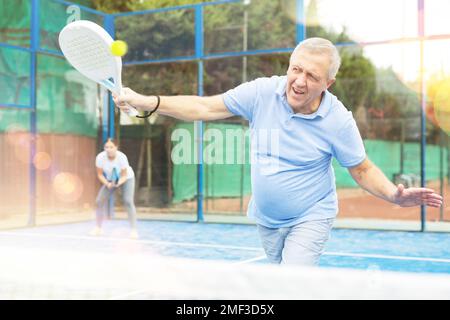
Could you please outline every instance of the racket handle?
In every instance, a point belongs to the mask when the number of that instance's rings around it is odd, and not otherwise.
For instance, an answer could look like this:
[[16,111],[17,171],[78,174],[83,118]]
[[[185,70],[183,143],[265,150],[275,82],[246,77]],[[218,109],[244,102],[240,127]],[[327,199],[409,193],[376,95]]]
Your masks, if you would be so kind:
[[134,107],[130,106],[127,102],[126,105],[130,108],[129,110],[125,112],[128,116],[133,117],[134,115],[134,117],[138,115],[139,114],[137,110]]
[[[129,109],[128,111],[124,111],[128,116],[133,117],[137,116],[139,114],[137,110],[129,104],[128,103],[124,103],[129,107]],[[114,91],[115,92],[122,93],[121,83],[118,88],[116,87]],[[119,90],[117,89],[120,88]]]

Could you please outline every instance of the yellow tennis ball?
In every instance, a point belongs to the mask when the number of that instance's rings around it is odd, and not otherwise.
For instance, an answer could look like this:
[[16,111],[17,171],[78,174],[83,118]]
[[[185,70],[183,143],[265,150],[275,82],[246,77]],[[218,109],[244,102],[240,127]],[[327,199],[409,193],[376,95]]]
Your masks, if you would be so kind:
[[119,40],[117,40],[113,42],[111,46],[111,53],[115,56],[123,56],[127,53],[128,47],[127,43],[125,41]]

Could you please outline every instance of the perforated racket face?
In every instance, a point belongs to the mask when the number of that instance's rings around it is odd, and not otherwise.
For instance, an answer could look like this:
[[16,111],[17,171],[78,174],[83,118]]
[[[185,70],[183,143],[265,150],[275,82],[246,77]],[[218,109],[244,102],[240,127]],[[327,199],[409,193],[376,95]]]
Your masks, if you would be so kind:
[[[81,20],[69,24],[59,33],[59,41],[60,47],[64,55],[71,65],[81,73],[87,77],[106,86],[111,91],[116,92],[120,90],[121,85],[120,81],[121,63],[121,58],[112,55],[110,48],[113,41],[111,37],[103,28],[92,22]],[[114,83],[108,80],[113,79]]]

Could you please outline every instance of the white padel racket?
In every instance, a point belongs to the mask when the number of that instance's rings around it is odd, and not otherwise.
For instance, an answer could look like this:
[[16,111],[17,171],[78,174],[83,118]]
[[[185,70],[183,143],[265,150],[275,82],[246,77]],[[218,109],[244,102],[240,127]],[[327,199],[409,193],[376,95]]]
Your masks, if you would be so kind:
[[[111,46],[114,41],[110,35],[100,26],[90,21],[84,20],[79,20],[66,25],[61,31],[59,35],[59,45],[64,55],[71,65],[82,74],[88,78],[102,85],[110,91],[119,96],[122,89],[121,73],[122,69],[122,62],[121,57],[115,56],[111,53]],[[138,111],[130,106],[128,113],[129,116],[138,116]]]

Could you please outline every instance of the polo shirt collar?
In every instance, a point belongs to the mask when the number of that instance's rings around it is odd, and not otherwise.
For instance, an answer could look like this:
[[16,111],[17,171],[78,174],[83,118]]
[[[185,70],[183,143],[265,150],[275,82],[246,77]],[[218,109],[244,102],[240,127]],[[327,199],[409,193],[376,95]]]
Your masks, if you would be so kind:
[[[315,113],[306,115],[302,114],[293,114],[293,116],[296,116],[301,118],[310,119],[314,118],[317,116],[319,116],[323,118],[327,115],[330,110],[331,102],[331,93],[327,90],[326,89],[323,96],[320,104],[318,109]],[[287,76],[283,76],[276,89],[276,94],[280,96],[286,103],[289,107],[292,113],[293,112],[291,107],[288,105],[286,97],[286,92]]]

